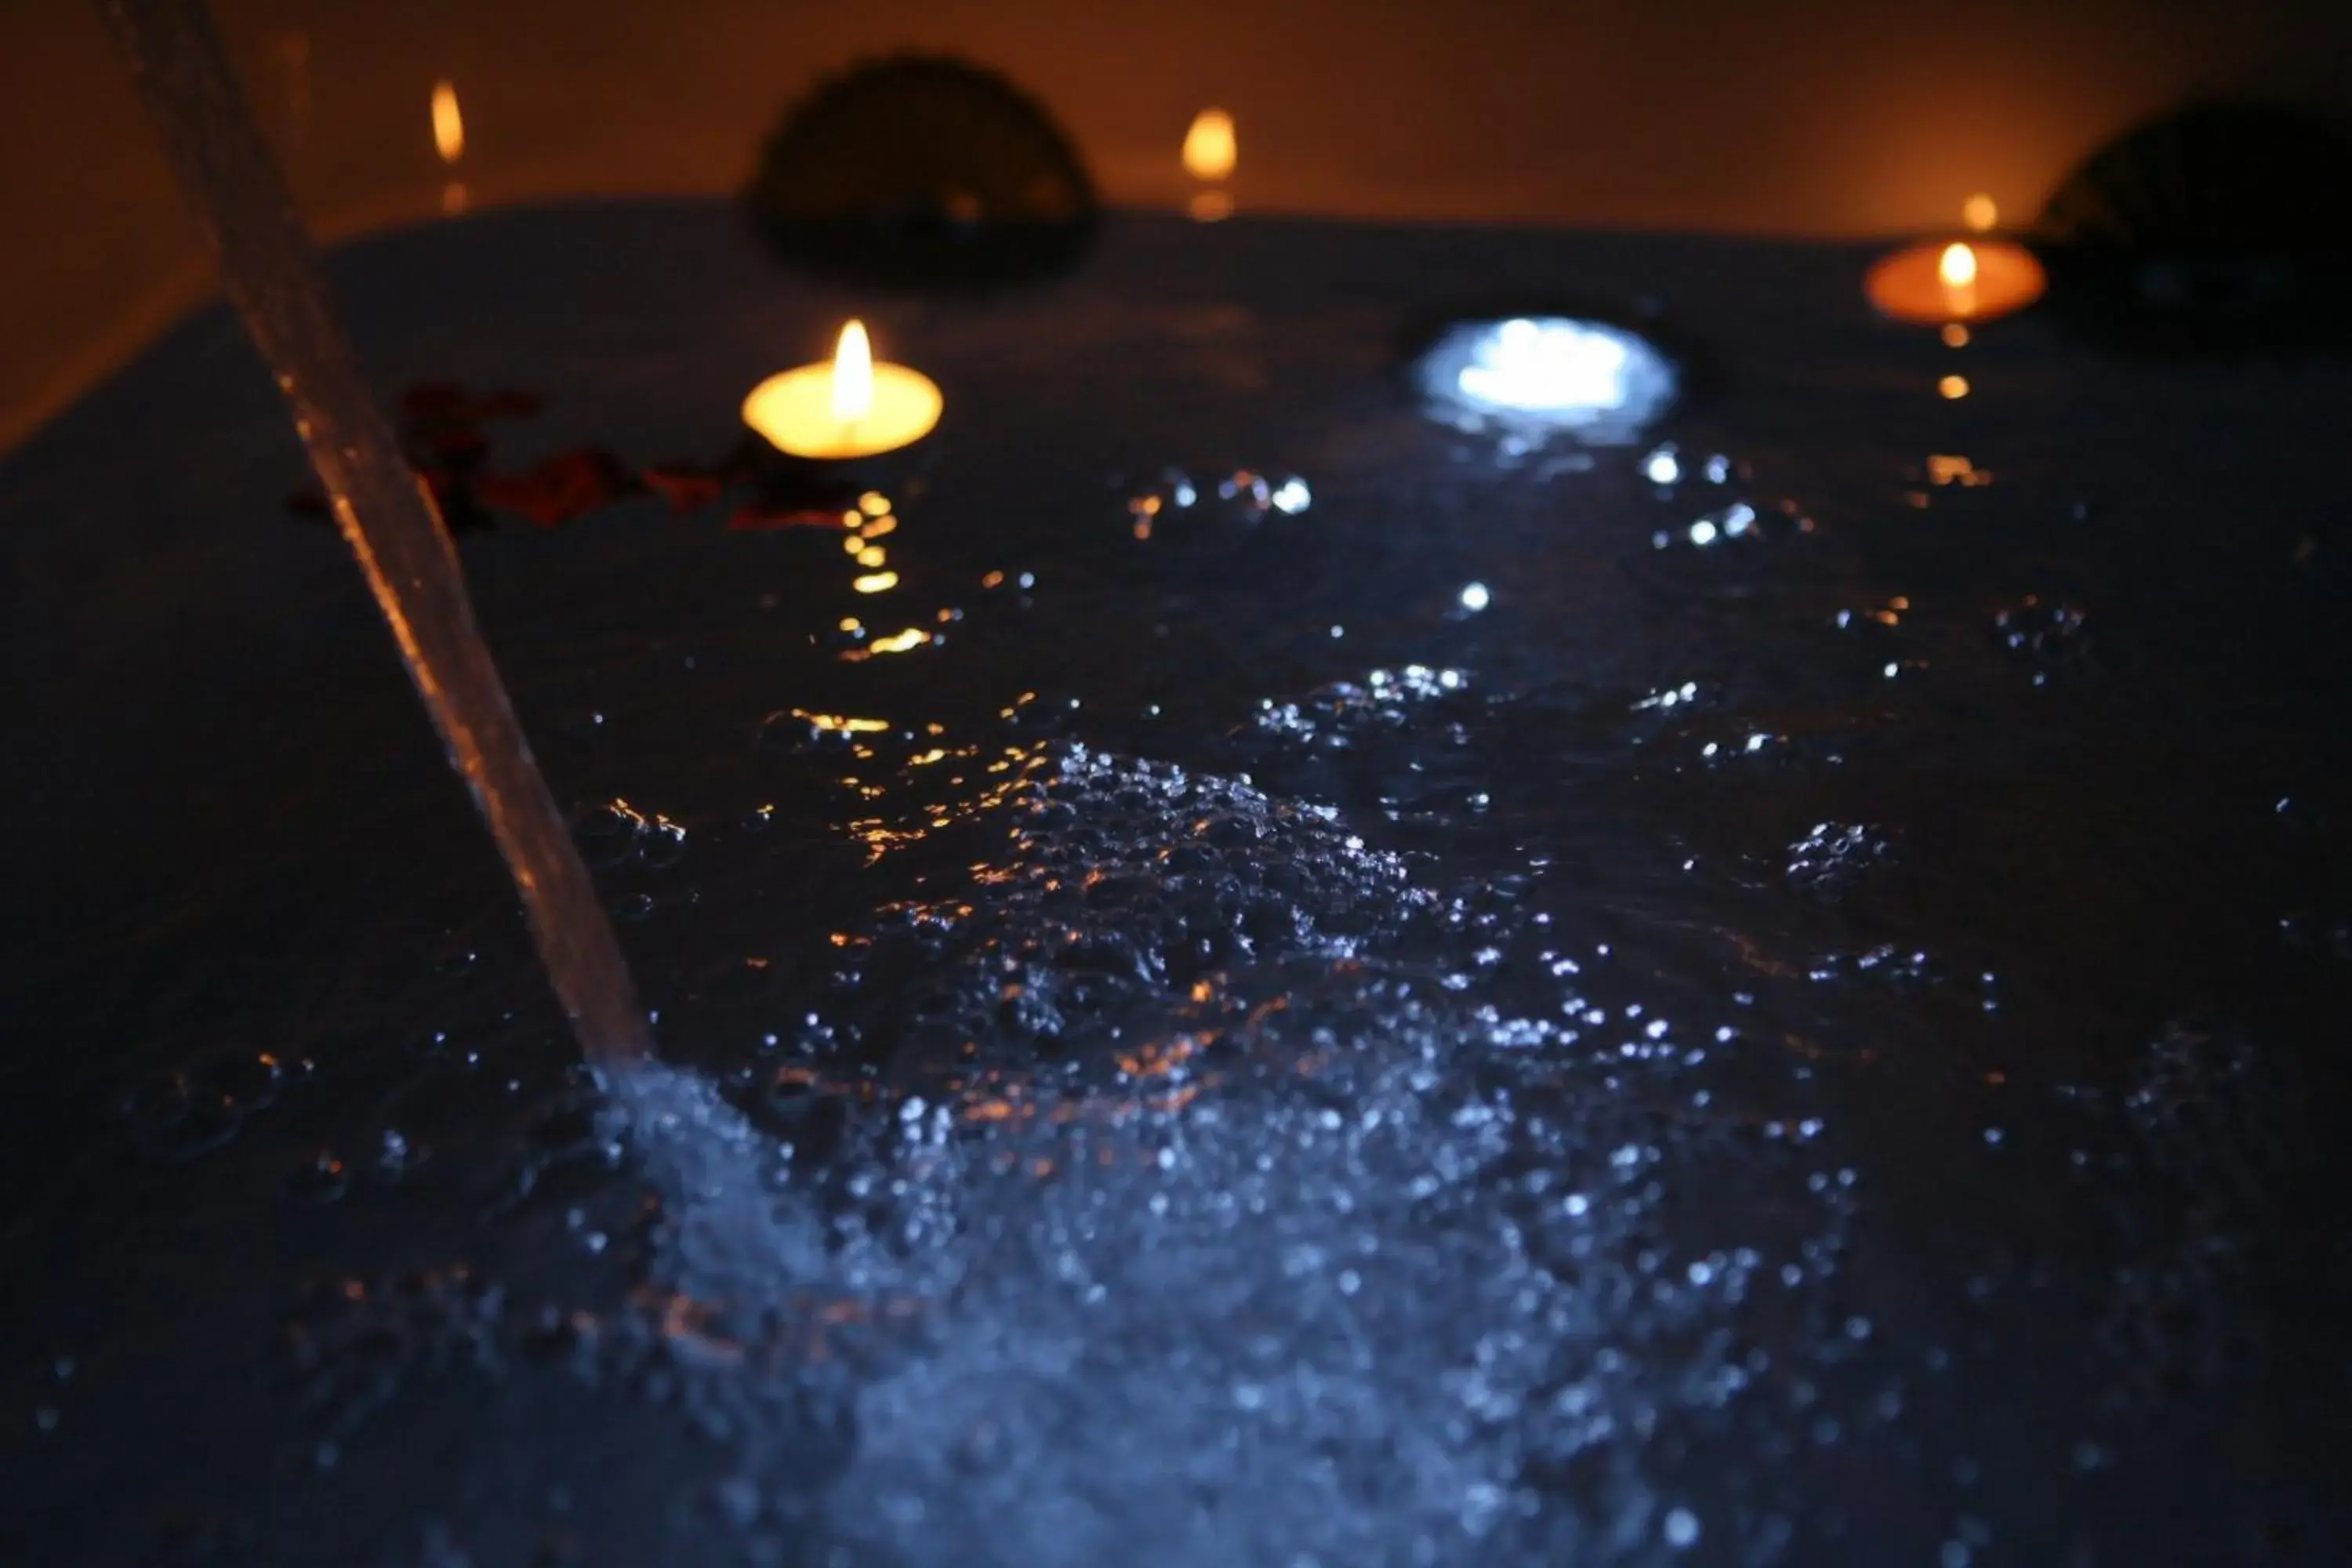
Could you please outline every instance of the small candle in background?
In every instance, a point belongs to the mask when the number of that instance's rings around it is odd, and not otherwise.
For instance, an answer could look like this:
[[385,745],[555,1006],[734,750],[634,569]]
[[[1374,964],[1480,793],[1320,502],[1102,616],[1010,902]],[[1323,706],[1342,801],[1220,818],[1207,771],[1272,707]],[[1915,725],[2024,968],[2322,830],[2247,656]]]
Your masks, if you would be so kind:
[[1971,237],[1922,241],[1899,249],[1877,260],[1866,277],[1865,292],[1875,309],[1896,321],[1944,327],[1947,344],[1957,347],[1967,342],[1967,322],[1987,321],[2021,310],[2040,298],[2046,285],[2042,268],[2028,248],[1991,234],[2000,218],[1997,205],[1990,195],[1979,193],[1963,203],[1962,217]]
[[1208,188],[1197,190],[1190,199],[1187,211],[1197,221],[1214,222],[1230,216],[1234,207],[1232,195],[1223,185],[1237,165],[1237,141],[1234,118],[1225,109],[1211,107],[1199,111],[1191,125],[1182,144],[1181,160],[1187,173]]
[[944,404],[937,384],[910,367],[874,361],[865,324],[854,319],[843,328],[832,361],[796,367],[763,380],[745,399],[740,413],[745,423],[777,449],[793,457],[828,461],[859,458],[892,451],[919,440],[935,426]]
[[[432,90],[430,110],[436,150],[441,161],[453,176],[465,151],[465,132],[462,115],[453,82],[446,79],[436,82]],[[443,185],[442,208],[445,214],[452,216],[465,212],[467,203],[467,189],[463,181],[452,177]]]

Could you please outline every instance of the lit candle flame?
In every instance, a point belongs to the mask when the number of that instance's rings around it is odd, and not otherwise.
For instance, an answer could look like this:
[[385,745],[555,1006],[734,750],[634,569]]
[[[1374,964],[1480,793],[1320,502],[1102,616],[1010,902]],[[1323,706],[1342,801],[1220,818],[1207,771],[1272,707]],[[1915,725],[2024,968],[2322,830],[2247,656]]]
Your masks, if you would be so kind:
[[835,419],[847,424],[865,418],[873,409],[874,380],[871,347],[867,332],[861,321],[853,319],[842,329],[833,364],[832,411]]
[[1978,260],[1974,248],[1964,243],[1955,242],[1946,247],[1938,258],[1937,274],[1940,281],[1949,289],[1965,289],[1974,284],[1978,276]]
[[1999,208],[1993,197],[1984,193],[1977,193],[1968,197],[1963,204],[1962,212],[1963,222],[1969,230],[1981,233],[1992,230],[1999,224]]
[[465,140],[463,121],[453,83],[446,79],[436,83],[431,95],[431,117],[436,147],[443,163],[455,164],[463,154]]
[[[937,384],[910,367],[877,360],[864,322],[852,319],[841,329],[833,356],[768,376],[751,390],[742,404],[742,419],[774,447],[793,457],[830,461],[873,456],[906,446],[929,433],[939,420],[943,402]],[[860,495],[856,505],[834,511],[843,529],[844,548],[852,553],[880,551],[866,542],[896,528],[887,497],[877,491]]]
[[1232,174],[1238,159],[1234,121],[1229,112],[1217,107],[1202,110],[1191,125],[1183,142],[1181,157],[1184,168],[1196,178],[1210,181],[1223,180]]

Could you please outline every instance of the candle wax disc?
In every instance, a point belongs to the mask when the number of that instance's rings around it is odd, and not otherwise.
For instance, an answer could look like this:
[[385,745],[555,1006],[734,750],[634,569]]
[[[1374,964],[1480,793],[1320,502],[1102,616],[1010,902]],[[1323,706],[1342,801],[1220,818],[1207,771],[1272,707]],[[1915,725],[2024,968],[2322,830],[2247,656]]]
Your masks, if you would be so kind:
[[879,362],[872,366],[873,394],[868,412],[854,419],[839,419],[834,410],[834,365],[827,363],[803,365],[771,377],[757,385],[744,401],[741,412],[745,423],[779,449],[792,456],[814,459],[846,459],[876,455],[907,446],[932,430],[940,415],[944,402],[936,383],[908,366]]
[[[1864,289],[1873,306],[1895,320],[1926,325],[1989,320],[2020,310],[2040,298],[2046,285],[2042,267],[2029,249],[2011,241],[1972,236],[1957,241],[1930,240],[1904,247],[1878,259],[1868,272]],[[1954,243],[1965,244],[1972,254],[1975,273],[1968,282],[1948,282],[1943,272],[1944,253]]]

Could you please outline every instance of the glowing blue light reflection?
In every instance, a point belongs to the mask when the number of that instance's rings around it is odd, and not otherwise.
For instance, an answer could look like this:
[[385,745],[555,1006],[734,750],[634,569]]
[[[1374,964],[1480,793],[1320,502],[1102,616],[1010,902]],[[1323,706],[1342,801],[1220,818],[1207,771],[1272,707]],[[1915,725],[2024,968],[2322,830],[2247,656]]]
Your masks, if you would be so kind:
[[1591,442],[1612,443],[1629,439],[1674,399],[1675,370],[1661,353],[1636,333],[1603,323],[1557,317],[1522,318],[1465,324],[1449,332],[1423,358],[1422,386],[1441,412],[1469,429],[1498,426],[1511,432],[1566,430]]
[[1621,407],[1624,401],[1628,350],[1623,341],[1570,321],[1507,321],[1473,352],[1473,362],[1456,372],[1457,386],[1465,398],[1492,405],[1532,412]]

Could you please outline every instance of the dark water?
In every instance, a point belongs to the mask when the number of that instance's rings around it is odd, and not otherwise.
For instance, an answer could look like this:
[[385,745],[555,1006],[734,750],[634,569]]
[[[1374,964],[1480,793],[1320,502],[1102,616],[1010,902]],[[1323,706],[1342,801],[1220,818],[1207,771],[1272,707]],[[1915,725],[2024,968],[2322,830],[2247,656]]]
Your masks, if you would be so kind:
[[[838,533],[739,531],[646,501],[466,542],[483,623],[641,978],[668,1064],[618,1120],[573,1062],[520,924],[332,540],[282,515],[300,460],[225,317],[197,319],[0,469],[12,586],[7,786],[19,837],[0,1173],[11,1309],[0,1335],[0,1529],[43,1562],[1307,1563],[2328,1562],[2341,1535],[2347,869],[2341,367],[2126,365],[2012,321],[1957,353],[1864,317],[1854,254],[1692,240],[1130,221],[1071,283],[989,304],[916,308],[812,293],[765,270],[717,208],[643,205],[511,214],[373,242],[339,263],[353,331],[385,379],[536,388],[546,412],[497,432],[506,463],[596,440],[638,462],[716,455],[744,386],[820,349],[852,306],[945,387],[950,417],[918,465],[885,476],[893,589],[863,595]],[[1660,332],[1695,353],[1695,396],[1633,447],[1511,452],[1423,418],[1397,357],[1434,320],[1547,297],[1663,309]]]

